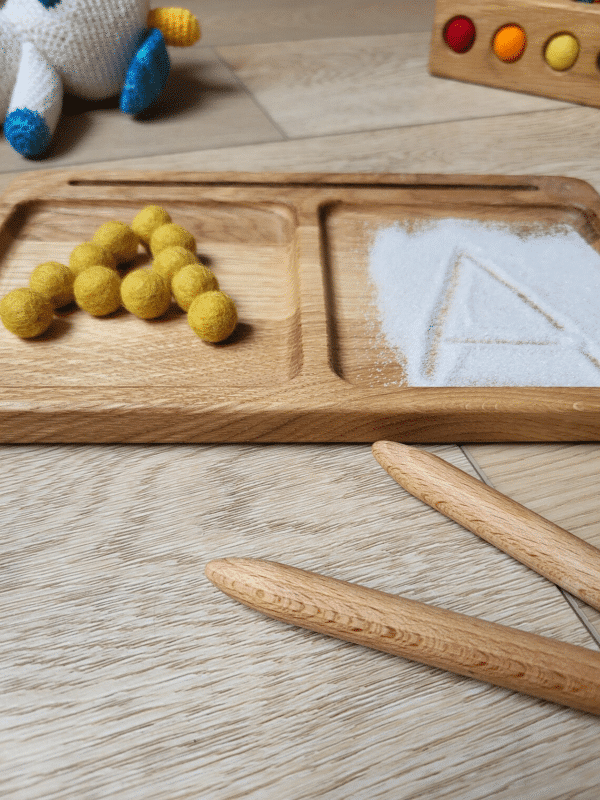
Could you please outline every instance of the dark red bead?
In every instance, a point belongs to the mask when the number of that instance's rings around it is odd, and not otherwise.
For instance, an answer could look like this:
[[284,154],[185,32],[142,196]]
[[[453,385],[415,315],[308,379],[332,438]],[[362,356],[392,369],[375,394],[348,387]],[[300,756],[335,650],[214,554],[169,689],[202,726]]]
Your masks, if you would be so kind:
[[454,52],[461,53],[467,52],[473,44],[476,31],[474,23],[468,17],[462,16],[457,16],[448,22],[444,31],[444,39],[446,43]]

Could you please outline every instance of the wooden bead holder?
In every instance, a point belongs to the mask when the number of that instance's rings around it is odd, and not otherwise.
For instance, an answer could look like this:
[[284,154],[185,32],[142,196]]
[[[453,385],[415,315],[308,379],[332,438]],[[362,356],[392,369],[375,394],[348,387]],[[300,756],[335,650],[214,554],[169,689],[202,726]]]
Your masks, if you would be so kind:
[[[483,3],[479,0],[437,0],[430,51],[429,71],[433,75],[543,96],[600,108],[600,69],[598,63],[600,52],[600,5],[572,0],[518,0]],[[544,59],[545,48],[550,38],[561,33],[569,33],[577,39],[580,46],[579,55],[572,67],[565,70],[554,70]],[[521,58],[512,62],[503,62],[494,53],[492,44],[497,30],[508,24],[518,24],[526,33],[527,43]],[[444,41],[444,32],[447,24],[456,16],[467,16],[475,25],[476,32],[473,44],[469,50],[463,53],[454,52]]]

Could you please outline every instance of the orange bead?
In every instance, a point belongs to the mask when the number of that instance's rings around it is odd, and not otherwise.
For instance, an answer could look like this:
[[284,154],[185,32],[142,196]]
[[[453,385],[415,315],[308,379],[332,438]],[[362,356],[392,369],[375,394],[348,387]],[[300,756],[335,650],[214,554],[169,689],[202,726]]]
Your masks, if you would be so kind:
[[501,60],[505,62],[512,62],[518,60],[523,54],[526,44],[526,37],[523,29],[516,25],[512,24],[504,26],[498,30],[494,37],[493,44],[493,50],[496,56]]

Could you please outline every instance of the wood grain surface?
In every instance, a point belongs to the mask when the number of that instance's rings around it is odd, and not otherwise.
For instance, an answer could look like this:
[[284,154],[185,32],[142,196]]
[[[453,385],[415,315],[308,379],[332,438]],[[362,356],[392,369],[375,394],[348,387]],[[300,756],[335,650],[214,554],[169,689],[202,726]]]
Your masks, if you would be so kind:
[[[597,800],[600,777],[596,717],[276,622],[225,598],[203,575],[209,560],[237,555],[278,561],[598,651],[600,613],[578,601],[576,612],[554,585],[406,493],[373,459],[369,444],[0,445],[0,572],[0,794],[9,800],[236,800],[422,800]],[[4,191],[19,175],[70,166],[106,170],[217,171],[562,175],[600,186],[596,108],[433,77],[426,72],[434,2],[374,0],[333,0],[242,0],[191,0],[187,4],[203,23],[203,41],[187,52],[173,51],[173,101],[148,120],[122,120],[117,108],[78,107],[63,120],[61,135],[48,159],[24,163],[0,140],[0,186]],[[465,453],[484,469],[496,488],[594,545],[600,546],[598,500],[600,449],[596,443],[428,445],[425,449],[474,474]],[[310,134],[315,117],[329,118],[330,133]],[[397,81],[384,65],[391,59]],[[314,40],[324,40],[320,58]]]
[[[1,552],[4,574],[2,598],[2,715],[5,747],[11,763],[0,777],[3,794],[10,797],[136,796],[167,797],[386,797],[419,797],[424,783],[433,796],[511,797],[533,785],[558,798],[556,785],[596,787],[595,717],[311,633],[283,627],[221,595],[203,575],[211,559],[233,555],[271,559],[596,650],[595,644],[552,584],[412,497],[386,475],[365,445],[127,446],[14,446],[0,449],[0,485],[5,506]],[[431,450],[471,472],[459,448],[449,445]]]

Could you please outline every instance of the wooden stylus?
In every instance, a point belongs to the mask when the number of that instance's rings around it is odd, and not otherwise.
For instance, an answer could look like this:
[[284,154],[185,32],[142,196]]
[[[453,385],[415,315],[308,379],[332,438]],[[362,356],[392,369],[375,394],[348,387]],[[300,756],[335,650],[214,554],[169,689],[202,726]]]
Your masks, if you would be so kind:
[[394,442],[380,441],[371,446],[374,456],[395,481],[413,495],[596,609],[600,610],[600,550],[440,458],[426,451]]
[[591,713],[600,715],[600,653],[576,646],[328,577],[277,563],[255,559],[226,558],[212,561],[206,567],[206,576],[227,595],[275,619],[452,672]]

